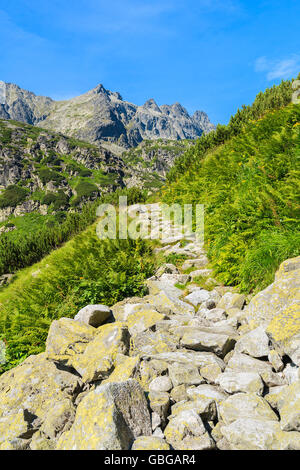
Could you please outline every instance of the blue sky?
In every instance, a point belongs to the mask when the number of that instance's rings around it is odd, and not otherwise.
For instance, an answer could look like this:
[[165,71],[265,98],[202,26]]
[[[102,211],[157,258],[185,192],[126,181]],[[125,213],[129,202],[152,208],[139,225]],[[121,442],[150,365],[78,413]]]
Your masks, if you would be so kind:
[[126,100],[140,105],[153,96],[159,105],[179,101],[191,112],[203,108],[214,122],[226,123],[239,106],[251,103],[258,92],[284,79],[296,76],[300,71],[300,0],[108,0],[50,0],[0,0],[0,80],[15,83],[38,94],[50,96],[55,99],[64,99],[81,94],[101,83],[111,91],[119,91]]

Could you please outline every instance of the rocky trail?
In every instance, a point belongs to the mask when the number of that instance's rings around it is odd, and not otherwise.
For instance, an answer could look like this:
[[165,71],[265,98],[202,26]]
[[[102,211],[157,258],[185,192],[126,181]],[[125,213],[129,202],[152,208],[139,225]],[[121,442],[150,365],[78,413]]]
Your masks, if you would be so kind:
[[[155,252],[162,254],[185,255],[186,259],[180,269],[169,263],[163,264],[152,278],[147,280],[148,294],[142,298],[128,298],[110,308],[102,305],[89,305],[78,312],[74,319],[62,318],[51,323],[45,353],[27,358],[24,363],[0,376],[0,449],[63,450],[127,450],[300,450],[300,318],[299,313],[300,257],[285,261],[281,266],[272,285],[258,294],[246,305],[246,298],[229,287],[220,286],[213,278],[203,247],[191,236],[183,236],[165,221],[161,220],[165,239]],[[199,278],[205,279],[205,289],[196,284]],[[159,205],[151,205],[152,214],[159,213]]]

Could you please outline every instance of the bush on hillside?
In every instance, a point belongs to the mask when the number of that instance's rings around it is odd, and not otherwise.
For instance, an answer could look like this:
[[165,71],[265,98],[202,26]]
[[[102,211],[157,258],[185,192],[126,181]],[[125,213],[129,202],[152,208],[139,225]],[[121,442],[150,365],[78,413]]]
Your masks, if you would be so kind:
[[8,207],[15,207],[25,201],[26,198],[28,194],[28,190],[19,186],[15,185],[10,185],[1,193],[0,200],[0,209],[2,209]]
[[163,192],[163,199],[167,202],[205,204],[205,224],[206,244],[215,272],[224,283],[238,286],[242,291],[249,292],[261,289],[270,283],[278,266],[284,259],[298,255],[300,245],[299,222],[299,187],[300,173],[299,166],[300,144],[300,105],[291,105],[285,108],[267,114],[256,122],[249,123],[239,134],[224,145],[217,148],[201,160],[195,159],[190,168],[173,183],[167,186]]

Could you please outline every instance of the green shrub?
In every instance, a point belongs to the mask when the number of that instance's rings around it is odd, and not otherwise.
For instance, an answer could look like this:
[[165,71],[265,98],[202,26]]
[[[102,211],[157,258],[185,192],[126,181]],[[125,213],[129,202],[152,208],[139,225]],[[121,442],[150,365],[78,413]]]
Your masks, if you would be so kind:
[[38,174],[41,180],[44,185],[51,181],[54,182],[58,183],[62,181],[64,179],[63,175],[62,175],[56,171],[54,171],[48,168],[41,168],[38,170]]
[[87,198],[93,194],[99,191],[98,187],[93,183],[86,181],[80,181],[75,188],[76,194],[76,198],[72,201],[72,205],[77,205],[81,202],[83,198]]
[[58,210],[63,207],[65,207],[68,203],[69,199],[67,195],[63,192],[64,191],[59,189],[57,193],[51,192],[46,193],[46,195],[42,198],[41,203],[44,204],[49,205],[53,204],[53,210]]
[[1,193],[0,200],[0,208],[2,209],[8,207],[15,207],[19,204],[25,201],[26,198],[28,194],[28,190],[19,186],[15,185],[10,185]]
[[[89,303],[101,303],[111,305],[118,301],[130,296],[141,295],[145,294],[144,280],[153,273],[154,267],[152,262],[151,251],[145,241],[121,240],[99,240],[96,235],[95,226],[91,227],[51,254],[42,261],[30,269],[20,273],[12,283],[0,293],[0,338],[5,340],[7,347],[7,356],[8,362],[3,369],[7,369],[13,367],[30,354],[36,354],[44,350],[44,346],[50,324],[55,319],[63,317],[74,317],[78,310]],[[39,273],[32,277],[33,272]]]
[[300,241],[299,230],[299,187],[300,173],[299,166],[300,144],[300,105],[290,105],[282,109],[270,112],[256,122],[248,123],[238,135],[206,156],[202,159],[191,159],[192,164],[176,181],[166,186],[162,192],[162,197],[165,202],[205,204],[205,229],[206,245],[215,273],[223,283],[237,286],[243,291],[248,292],[260,290],[270,283],[279,264],[285,259],[299,254]]

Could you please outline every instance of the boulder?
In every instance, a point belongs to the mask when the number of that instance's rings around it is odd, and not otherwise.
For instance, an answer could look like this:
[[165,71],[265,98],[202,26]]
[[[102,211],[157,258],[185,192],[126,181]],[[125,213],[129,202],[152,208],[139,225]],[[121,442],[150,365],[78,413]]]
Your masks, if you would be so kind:
[[[49,418],[53,412],[52,428],[49,437],[57,436],[69,419],[72,421],[72,412],[65,414],[66,406],[73,410],[70,400],[74,400],[82,388],[82,383],[79,377],[64,368],[58,367],[54,362],[47,360],[45,353],[35,356],[30,356],[19,366],[3,374],[0,378],[0,446],[5,442],[4,449],[17,439],[27,440],[31,438]],[[64,424],[59,424],[62,415]]]
[[221,373],[222,375],[222,370],[220,366],[217,364],[211,364],[201,368],[200,371],[201,377],[203,377],[206,381],[207,382],[212,384],[216,383],[216,380]]
[[208,398],[199,396],[199,398],[195,400],[191,401],[186,401],[183,403],[178,403],[172,406],[172,413],[170,419],[179,414],[183,411],[190,410],[194,410],[201,417],[203,421],[207,422],[208,421],[214,421],[217,417],[217,412],[216,403],[213,398]]
[[234,352],[233,356],[232,356],[228,362],[228,367],[231,369],[243,372],[247,372],[249,371],[253,372],[257,372],[262,378],[266,385],[270,387],[284,385],[284,381],[282,377],[274,373],[270,364],[264,361],[259,360],[251,357],[245,354]]
[[187,331],[183,336],[180,342],[181,346],[185,348],[190,349],[197,351],[209,351],[214,353],[219,356],[224,357],[234,346],[235,340],[228,336],[229,335],[221,334],[209,333],[208,330],[204,331],[200,329],[195,328],[191,331]]
[[268,359],[271,364],[273,368],[276,372],[281,372],[284,368],[284,364],[280,355],[277,351],[273,350],[270,350],[268,355]]
[[188,364],[174,363],[168,366],[169,375],[174,387],[184,384],[187,385],[198,385],[204,382],[201,376],[200,376],[198,368]]
[[160,417],[162,422],[165,423],[166,418],[167,418],[170,406],[170,397],[168,393],[166,392],[150,392],[148,397],[150,402],[150,409]]
[[166,352],[176,351],[177,347],[177,342],[175,337],[165,332],[147,330],[136,335],[132,337],[131,342],[131,347],[130,354],[133,355],[141,354],[145,356],[147,355],[151,356],[160,353]]
[[167,376],[161,376],[152,380],[149,385],[149,391],[152,392],[169,392],[173,387],[173,385],[171,379]]
[[180,292],[177,296],[161,291],[157,294],[148,296],[147,299],[150,305],[154,306],[157,311],[167,315],[171,314],[186,315],[192,315],[195,311],[194,307],[186,302],[180,300],[179,298],[182,294],[182,290],[178,289]]
[[239,353],[244,353],[256,358],[267,357],[270,351],[269,344],[269,339],[263,327],[259,327],[242,336],[243,337],[236,342],[235,351]]
[[145,309],[149,309],[149,305],[143,298],[135,297],[127,298],[115,304],[112,308],[113,315],[116,321],[126,322],[128,316],[132,314]]
[[135,378],[140,364],[140,356],[131,357],[121,354],[117,354],[114,363],[115,363],[115,367],[113,371],[108,378],[102,381],[102,384],[113,382],[123,382],[131,378]]
[[80,310],[73,319],[80,322],[97,328],[103,324],[104,324],[106,320],[110,317],[111,313],[111,309],[104,305],[99,304],[95,305],[88,305]]
[[166,440],[175,450],[182,449],[182,444],[183,440],[187,437],[199,437],[205,434],[206,430],[202,420],[195,410],[185,410],[173,416],[170,416],[170,420],[164,432]]
[[46,353],[48,358],[62,361],[67,360],[71,357],[77,354],[82,354],[85,350],[87,346],[95,337],[97,333],[97,330],[91,326],[68,318],[62,318],[52,322],[48,334],[46,345]]
[[300,365],[300,266],[300,257],[284,261],[276,274],[274,283],[258,294],[251,300],[246,310],[248,321],[254,326],[263,326],[273,343],[282,355],[288,355],[296,365]]
[[131,451],[132,450],[142,450],[146,451],[155,450],[170,450],[170,446],[167,444],[165,440],[159,437],[153,436],[142,436],[138,438],[134,441]]
[[296,431],[300,432],[300,380],[284,388],[280,393],[277,400],[277,405],[279,410],[281,421],[281,427],[283,431]]
[[255,372],[240,372],[228,369],[226,369],[224,373],[219,376],[216,381],[221,387],[223,389],[230,394],[240,392],[252,392],[262,396],[264,389],[264,384],[259,374]]
[[185,271],[189,269],[194,268],[198,270],[205,267],[209,262],[208,258],[204,255],[200,258],[192,259],[184,261],[183,265],[182,266],[182,270]]
[[170,394],[170,397],[173,403],[177,403],[181,401],[186,401],[187,399],[187,395],[186,391],[187,389],[187,385],[183,384],[182,385],[176,386],[173,388]]
[[278,421],[277,416],[271,408],[268,402],[254,393],[238,393],[229,397],[220,403],[219,406],[220,419],[227,425],[237,420],[247,419],[245,418],[257,419],[267,421]]
[[196,290],[189,294],[185,297],[185,301],[187,301],[191,303],[196,307],[206,301],[209,300],[210,296],[210,292],[204,289],[200,289],[200,288]]
[[100,327],[96,330],[97,334],[93,341],[90,342],[86,348],[83,354],[78,354],[70,358],[69,363],[81,376],[84,382],[91,382],[96,380],[108,378],[114,367],[117,354],[127,354],[129,350],[129,333],[127,327],[122,323],[115,323],[107,324]]
[[128,315],[126,322],[131,336],[135,336],[137,334],[147,330],[152,327],[157,323],[165,319],[167,317],[159,313],[155,310],[150,308],[144,308],[140,311],[136,311]]
[[200,352],[181,350],[176,350],[178,351],[162,353],[151,356],[153,360],[154,359],[162,360],[166,362],[171,364],[178,363],[195,366],[195,367],[200,368],[209,365],[215,364],[219,365],[222,370],[226,369],[224,361],[213,353],[207,352]]
[[231,450],[273,450],[273,443],[277,432],[280,432],[280,424],[274,420],[263,419],[259,419],[255,417],[242,417],[226,425],[221,427],[221,433],[225,436]]
[[216,323],[227,319],[227,315],[224,309],[214,308],[211,309],[208,309],[201,313],[201,318],[202,318],[209,321],[211,323]]
[[229,396],[224,391],[217,387],[210,385],[202,384],[204,385],[200,385],[197,387],[192,387],[188,389],[187,390],[187,394],[190,400],[194,400],[197,401],[207,399],[214,400],[217,404],[225,400]]
[[230,292],[226,292],[222,297],[217,306],[219,308],[226,310],[226,311],[233,308],[242,309],[245,303],[246,297],[242,294],[234,293]]
[[98,387],[87,395],[81,402],[78,407],[75,420],[70,430],[62,435],[59,440],[57,446],[57,450],[128,450],[136,439],[141,436],[150,436],[152,433],[150,416],[143,390],[135,380],[129,380],[125,382],[104,384]]

